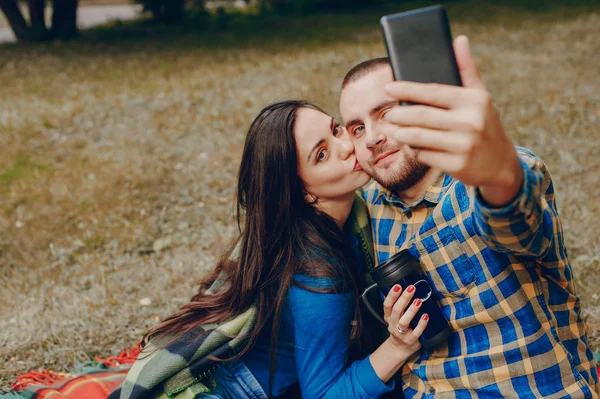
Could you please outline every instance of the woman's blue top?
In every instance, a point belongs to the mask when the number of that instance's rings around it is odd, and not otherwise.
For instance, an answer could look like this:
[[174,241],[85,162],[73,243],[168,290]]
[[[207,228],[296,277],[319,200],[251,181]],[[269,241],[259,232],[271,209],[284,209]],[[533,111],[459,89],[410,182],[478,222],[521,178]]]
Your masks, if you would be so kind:
[[[376,374],[368,358],[354,362],[348,366],[349,340],[356,301],[354,293],[325,293],[313,292],[292,284],[287,296],[287,301],[282,311],[280,322],[279,338],[276,354],[276,362],[272,396],[279,396],[298,381],[304,398],[377,398],[394,388],[394,379],[384,384]],[[257,339],[256,343],[241,360],[258,380],[265,392],[269,392],[269,380],[271,325],[267,324]],[[331,289],[336,283],[329,278],[319,278],[302,275],[295,275],[296,281],[308,287]]]

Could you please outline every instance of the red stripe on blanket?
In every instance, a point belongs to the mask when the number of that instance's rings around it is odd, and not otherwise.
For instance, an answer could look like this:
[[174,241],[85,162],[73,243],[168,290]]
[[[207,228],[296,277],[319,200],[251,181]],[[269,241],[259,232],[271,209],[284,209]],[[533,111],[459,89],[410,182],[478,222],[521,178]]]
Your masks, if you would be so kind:
[[42,388],[38,390],[33,398],[38,399],[106,399],[108,395],[122,383],[129,370],[122,371],[102,372],[86,375],[67,380],[62,383],[50,388]]

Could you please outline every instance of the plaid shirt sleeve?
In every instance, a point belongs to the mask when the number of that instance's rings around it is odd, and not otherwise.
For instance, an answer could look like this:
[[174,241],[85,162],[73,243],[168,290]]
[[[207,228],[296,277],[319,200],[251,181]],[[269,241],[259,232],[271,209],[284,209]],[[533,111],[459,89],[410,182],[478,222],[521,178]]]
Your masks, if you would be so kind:
[[551,244],[555,234],[561,233],[561,227],[555,202],[553,186],[549,172],[542,160],[526,149],[518,148],[519,158],[524,171],[524,181],[520,192],[514,200],[504,207],[496,208],[489,206],[482,197],[480,192],[476,188],[474,219],[474,225],[481,237],[488,246],[496,251],[517,255],[539,258],[544,256]]

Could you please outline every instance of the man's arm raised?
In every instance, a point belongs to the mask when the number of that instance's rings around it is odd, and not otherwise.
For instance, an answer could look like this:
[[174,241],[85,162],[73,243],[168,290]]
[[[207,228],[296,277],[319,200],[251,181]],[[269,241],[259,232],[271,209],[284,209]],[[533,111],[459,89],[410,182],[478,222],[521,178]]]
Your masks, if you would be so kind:
[[385,128],[392,129],[397,140],[419,149],[418,160],[433,167],[443,170],[467,185],[478,187],[485,201],[491,205],[500,207],[509,203],[517,194],[522,186],[523,172],[516,150],[511,140],[505,132],[491,98],[484,85],[470,53],[468,39],[461,35],[455,41],[455,52],[464,87],[435,84],[427,84],[401,81],[388,84],[386,89],[390,95],[401,101],[409,101],[423,105],[398,106],[388,112],[385,118],[390,124]]
[[[543,253],[548,246],[548,238],[554,230],[554,219],[558,217],[554,209],[547,215],[540,181],[546,180],[541,171],[529,168],[526,162],[522,162],[510,137],[506,134],[491,98],[482,81],[477,67],[471,55],[468,39],[460,35],[454,43],[456,57],[464,87],[400,81],[388,84],[385,90],[400,101],[409,101],[420,105],[399,106],[389,111],[386,115],[388,133],[398,141],[419,149],[417,157],[419,161],[446,172],[466,185],[477,188],[475,221],[478,230],[491,247],[501,251],[537,256]],[[518,204],[529,204],[526,208]]]

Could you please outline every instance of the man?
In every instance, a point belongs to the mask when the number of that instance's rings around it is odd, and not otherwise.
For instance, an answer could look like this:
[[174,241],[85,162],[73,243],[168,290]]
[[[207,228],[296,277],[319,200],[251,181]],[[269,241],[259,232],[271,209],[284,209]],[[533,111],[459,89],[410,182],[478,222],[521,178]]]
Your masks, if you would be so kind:
[[[387,59],[370,60],[354,67],[344,79],[340,105],[342,118],[353,141],[358,162],[374,179],[365,194],[372,222],[376,261],[381,262],[405,247],[418,259],[429,281],[441,298],[439,304],[453,331],[447,343],[432,351],[421,350],[407,362],[402,372],[402,385],[406,397],[511,397],[528,398],[551,397],[592,398],[598,395],[598,375],[589,346],[562,234],[561,222],[556,209],[552,182],[546,167],[540,159],[526,149],[516,149],[505,132],[471,55],[467,38],[463,36],[456,39],[454,47],[464,87],[394,81]],[[398,101],[408,101],[422,105],[398,106]],[[409,326],[396,326],[401,331],[411,335]],[[386,312],[399,311],[384,304]]]

